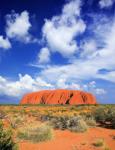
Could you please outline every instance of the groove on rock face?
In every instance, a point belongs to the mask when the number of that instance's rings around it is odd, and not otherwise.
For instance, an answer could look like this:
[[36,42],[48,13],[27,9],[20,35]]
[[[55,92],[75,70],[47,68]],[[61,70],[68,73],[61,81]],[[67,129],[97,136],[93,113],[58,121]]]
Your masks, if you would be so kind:
[[[64,98],[64,94],[63,92],[60,96],[60,99],[58,101],[59,104],[63,104],[62,99]],[[61,100],[61,101],[60,102],[60,100]]]
[[87,101],[87,95],[86,94],[81,92],[81,96],[83,100],[84,103],[88,102]]
[[41,104],[45,104],[45,100],[42,96],[40,102]]
[[71,99],[73,97],[73,93],[71,93],[70,96]]
[[69,104],[70,99],[73,97],[73,93],[71,93],[69,99],[67,100],[65,104]]

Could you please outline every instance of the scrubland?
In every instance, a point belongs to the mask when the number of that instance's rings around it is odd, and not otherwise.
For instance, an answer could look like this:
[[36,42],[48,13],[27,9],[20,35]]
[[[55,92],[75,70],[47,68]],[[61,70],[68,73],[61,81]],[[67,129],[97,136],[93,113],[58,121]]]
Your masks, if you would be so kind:
[[29,149],[38,150],[77,150],[114,150],[115,146],[115,105],[100,105],[80,105],[76,106],[64,105],[0,105],[0,150],[17,150],[15,149],[24,150]]

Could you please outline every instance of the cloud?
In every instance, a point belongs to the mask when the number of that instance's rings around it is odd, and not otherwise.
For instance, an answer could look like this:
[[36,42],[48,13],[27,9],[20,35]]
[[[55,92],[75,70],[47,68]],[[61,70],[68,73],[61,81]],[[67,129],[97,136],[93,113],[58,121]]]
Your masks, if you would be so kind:
[[105,80],[110,81],[114,83],[115,83],[115,71],[111,71],[105,74],[99,74],[98,77]]
[[100,8],[107,8],[113,5],[115,1],[115,0],[100,0],[99,3]]
[[64,57],[71,57],[69,56],[75,54],[78,49],[77,43],[78,42],[74,39],[85,31],[86,25],[83,20],[82,20],[80,16],[81,2],[80,0],[72,0],[65,4],[64,6],[61,14],[57,16],[53,16],[51,20],[46,19],[42,30],[43,34],[43,37],[47,44],[49,48],[52,52],[58,52]]
[[40,51],[40,53],[38,53],[38,63],[40,64],[44,63],[42,64],[47,63],[50,61],[50,53],[48,48],[46,47],[42,48]]
[[62,78],[61,78],[57,81],[56,86],[57,88],[61,88],[65,89],[69,87],[68,84],[64,83],[66,82],[66,79]]
[[94,92],[98,95],[102,95],[107,93],[106,92],[105,90],[100,88],[101,89],[98,88],[94,90],[96,91]]
[[103,95],[107,93],[107,91],[106,90],[102,88],[98,88],[95,81],[93,81],[89,82],[86,86],[88,92],[89,91],[95,94],[96,95]]
[[0,36],[0,48],[7,49],[11,48],[11,44],[8,38],[3,38],[3,36]]
[[33,39],[33,38],[30,34],[29,32],[31,27],[32,27],[32,26],[29,19],[29,15],[28,11],[24,11],[19,14],[17,13],[14,12],[16,11],[12,11],[12,13],[7,15],[6,16],[6,25],[7,23],[6,31],[7,37],[15,39],[19,41],[25,42],[26,43],[34,41],[36,41],[36,39]]
[[[50,65],[45,67],[39,74],[48,80],[54,82],[56,78],[57,80],[61,77],[59,76],[65,76],[66,74],[66,78],[69,80],[73,79],[80,80],[99,79],[103,79],[107,80],[111,82],[115,82],[114,72],[115,68],[115,62],[114,58],[115,54],[115,41],[114,43],[115,35],[115,21],[113,20],[114,21],[110,22],[105,26],[103,25],[106,25],[102,23],[96,24],[97,28],[93,29],[95,30],[94,35],[95,33],[94,40],[93,42],[91,39],[89,43],[89,41],[82,45],[84,46],[83,50],[84,49],[81,53],[82,58],[81,56],[80,58],[78,57],[72,60],[71,61],[70,63],[61,65]],[[98,71],[102,69],[106,69],[110,71],[109,72],[103,75]],[[97,37],[101,37],[99,38],[97,40]],[[87,40],[88,39],[84,40],[87,41]],[[47,77],[46,75],[47,73]]]
[[59,78],[59,80],[57,80],[55,87],[60,88],[68,89],[77,90],[81,90],[93,93],[95,95],[103,95],[107,93],[105,89],[97,87],[96,82],[94,81],[92,81],[86,84],[83,84],[83,82],[81,83],[77,83],[76,81],[72,82],[74,81],[69,82],[71,81],[67,82],[69,81],[65,78]]
[[52,85],[44,80],[40,77],[36,77],[35,82],[36,80],[37,85],[38,85],[43,88],[53,88],[53,85]]
[[92,40],[87,40],[82,42],[81,47],[80,47],[82,51],[81,50],[81,55],[79,55],[83,58],[90,58],[96,56],[94,54],[97,49],[97,45],[95,41],[96,40],[94,40],[90,39]]
[[26,74],[23,77],[20,73],[19,76],[19,80],[15,81],[13,81],[9,79],[3,78],[5,77],[0,76],[0,95],[4,95],[14,97],[19,97],[28,92],[37,91],[48,88],[48,89],[52,87],[52,85],[46,82],[41,78],[40,77],[34,78],[33,79],[30,75]]
[[55,84],[55,88],[68,89],[76,90],[74,89],[79,90],[84,90],[81,86],[80,84],[73,82],[68,82],[66,78],[60,77]]
[[62,77],[57,80],[54,81],[56,82],[52,84],[48,82],[40,76],[37,76],[33,78],[28,74],[25,74],[23,77],[20,73],[19,75],[19,79],[15,81],[4,77],[0,76],[0,95],[3,96],[16,97],[20,98],[25,94],[29,92],[40,91],[40,90],[51,89],[61,88],[62,89],[82,90],[94,93],[96,95],[106,94],[106,91],[104,89],[96,87],[96,82],[94,81],[92,81],[86,84],[80,83],[79,83],[72,81],[72,82],[67,80],[67,78]]

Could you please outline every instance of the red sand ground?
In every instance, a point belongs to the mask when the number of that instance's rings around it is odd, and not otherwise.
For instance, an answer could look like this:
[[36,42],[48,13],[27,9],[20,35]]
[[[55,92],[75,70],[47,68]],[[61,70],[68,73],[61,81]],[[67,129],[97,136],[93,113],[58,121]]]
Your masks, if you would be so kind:
[[115,130],[108,129],[97,127],[95,128],[89,129],[87,132],[83,133],[75,133],[65,130],[67,131],[61,131],[59,130],[55,131],[55,136],[53,140],[46,142],[36,143],[23,142],[19,143],[19,150],[104,150],[104,148],[102,147],[97,147],[93,146],[93,142],[100,138],[103,138],[106,144],[110,149],[111,150],[115,150],[115,139],[113,139],[113,136],[115,136]]

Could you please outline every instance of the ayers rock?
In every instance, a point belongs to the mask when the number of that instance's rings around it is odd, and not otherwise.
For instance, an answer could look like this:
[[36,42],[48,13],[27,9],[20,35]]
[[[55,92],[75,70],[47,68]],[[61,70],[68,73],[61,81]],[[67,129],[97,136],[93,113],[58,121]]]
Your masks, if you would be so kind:
[[73,105],[82,104],[96,104],[97,102],[96,103],[96,98],[90,93],[77,90],[69,90],[59,89],[57,90],[47,90],[41,91],[30,93],[25,95],[20,102],[20,104],[69,104]]

